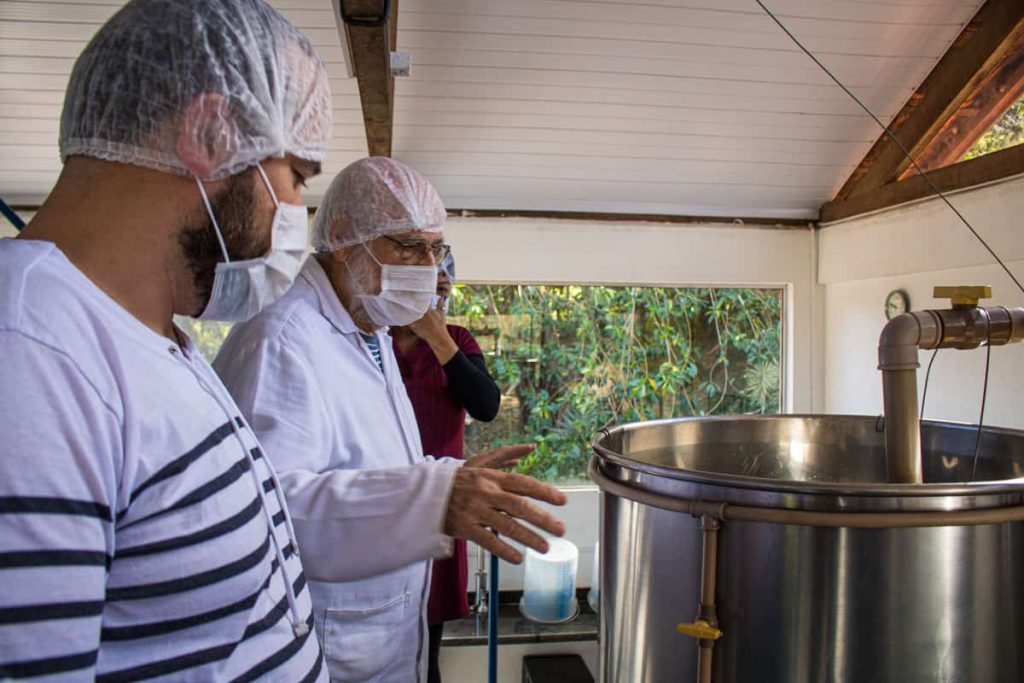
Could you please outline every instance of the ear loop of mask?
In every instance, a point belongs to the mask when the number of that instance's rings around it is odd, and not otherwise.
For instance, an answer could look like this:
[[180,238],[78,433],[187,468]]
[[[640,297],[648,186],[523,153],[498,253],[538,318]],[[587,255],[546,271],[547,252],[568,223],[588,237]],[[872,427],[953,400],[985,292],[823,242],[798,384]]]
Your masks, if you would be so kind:
[[256,167],[261,176],[272,199],[276,208],[279,206],[279,202],[273,189],[268,177],[263,169],[261,164],[257,163]]
[[383,263],[374,255],[367,242],[360,242],[360,244],[373,261],[381,268],[383,268]]
[[[348,254],[343,262],[349,274],[356,283],[358,283],[358,276],[352,268],[352,266],[348,263],[352,253]],[[368,247],[366,242],[362,242],[358,244],[365,249],[371,259],[376,262],[378,266],[382,268],[383,264],[379,261]],[[366,294],[366,292],[360,292],[360,294]]]
[[202,198],[215,231],[215,234],[223,254],[225,263],[230,263],[231,261],[227,251],[226,246],[206,192],[203,184],[198,176],[194,176]]

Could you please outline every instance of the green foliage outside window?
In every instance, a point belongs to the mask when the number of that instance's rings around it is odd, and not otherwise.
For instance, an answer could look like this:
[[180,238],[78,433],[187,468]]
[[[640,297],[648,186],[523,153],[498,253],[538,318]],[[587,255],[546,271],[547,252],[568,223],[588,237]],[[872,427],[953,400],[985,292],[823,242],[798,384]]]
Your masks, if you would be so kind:
[[193,343],[206,360],[212,363],[216,355],[231,329],[232,324],[212,321],[200,321],[190,317],[180,316],[175,316],[175,322],[191,339]]
[[1024,96],[1009,108],[1003,115],[986,133],[981,136],[965,154],[961,160],[967,160],[1019,144],[1024,143]]
[[[514,285],[458,285],[452,295],[450,322],[468,327],[481,345],[491,373],[503,393],[500,416],[492,423],[471,422],[466,429],[466,453],[482,452],[504,444],[535,442],[537,449],[521,463],[520,471],[548,481],[584,480],[592,439],[601,428],[635,421],[684,416],[779,412],[781,396],[780,367],[782,300],[780,289],[752,289]],[[230,324],[175,318],[206,359],[212,361],[231,328]]]
[[781,290],[769,289],[725,289],[653,287],[458,285],[452,297],[449,321],[468,327],[480,343],[491,372],[502,392],[502,409],[494,423],[472,423],[466,428],[467,452],[480,452],[502,444],[534,442],[537,449],[521,463],[520,471],[548,481],[584,480],[592,439],[601,428],[640,420],[716,414],[775,413],[780,408]]

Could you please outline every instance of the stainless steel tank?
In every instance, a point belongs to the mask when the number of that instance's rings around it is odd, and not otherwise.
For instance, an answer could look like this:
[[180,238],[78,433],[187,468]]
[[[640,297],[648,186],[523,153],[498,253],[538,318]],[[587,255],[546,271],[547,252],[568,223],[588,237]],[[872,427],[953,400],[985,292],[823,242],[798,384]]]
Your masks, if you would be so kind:
[[[722,511],[712,589],[721,637],[707,650],[711,681],[744,683],[969,681],[1024,681],[1024,479],[1024,431],[984,429],[974,479],[970,484],[977,428],[947,423],[922,422],[924,484],[888,484],[880,422],[871,416],[780,416],[683,419],[627,425],[604,433],[595,441],[592,471],[602,489],[600,628],[600,674],[605,683],[697,681],[698,641],[676,631],[677,624],[695,620],[702,585],[701,562],[707,548],[699,519],[684,511],[694,501],[716,503],[699,509]],[[786,520],[757,521],[766,513]],[[676,510],[663,509],[669,501],[681,503]]]

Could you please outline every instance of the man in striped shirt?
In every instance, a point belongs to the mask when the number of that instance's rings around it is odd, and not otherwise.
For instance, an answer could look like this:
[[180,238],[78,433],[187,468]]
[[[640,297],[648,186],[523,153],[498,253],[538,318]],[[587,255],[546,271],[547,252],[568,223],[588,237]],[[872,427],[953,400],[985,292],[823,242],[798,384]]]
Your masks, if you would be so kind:
[[76,63],[65,99],[60,141],[65,166],[53,191],[19,239],[0,241],[0,679],[72,680],[326,681],[327,675],[315,636],[309,595],[280,486],[269,461],[218,378],[171,319],[175,313],[219,319],[245,319],[289,286],[304,250],[306,222],[299,191],[305,179],[318,172],[330,135],[330,97],[325,69],[305,38],[261,0],[133,0],[102,27]]

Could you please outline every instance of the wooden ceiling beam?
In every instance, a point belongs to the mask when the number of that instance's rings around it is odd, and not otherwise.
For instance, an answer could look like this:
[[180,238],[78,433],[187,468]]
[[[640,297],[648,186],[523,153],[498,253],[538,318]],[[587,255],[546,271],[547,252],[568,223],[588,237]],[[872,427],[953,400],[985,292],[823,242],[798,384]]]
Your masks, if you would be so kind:
[[398,0],[334,0],[339,3],[352,60],[353,73],[357,79],[369,156],[391,156],[394,113],[394,79],[390,67],[390,55],[396,43]]
[[[946,123],[942,127],[934,138],[914,160],[922,171],[927,172],[955,163],[961,159],[981,136],[985,134],[1024,93],[1024,22],[1013,43],[1000,61]],[[915,169],[909,167],[901,174],[901,179],[915,173]]]
[[596,222],[633,222],[706,225],[711,224],[728,224],[733,227],[751,227],[785,229],[809,229],[815,223],[810,219],[764,218],[667,214],[592,212],[577,211],[501,209],[477,209],[447,208],[447,217],[476,218],[521,218],[566,220]]
[[[928,172],[927,177],[941,192],[947,193],[968,187],[980,185],[1019,175],[1024,175],[1024,144],[1008,148]],[[934,193],[922,175],[914,174],[904,179],[890,183],[872,192],[858,194],[842,200],[834,200],[821,206],[819,223],[829,223],[886,208],[933,197]]]
[[[892,121],[889,128],[915,159],[942,131],[946,124],[968,98],[977,93],[981,84],[1014,47],[1024,30],[1024,0],[987,0],[925,80]],[[900,177],[911,163],[891,139],[883,133],[836,195],[834,201],[842,201],[878,189]]]

